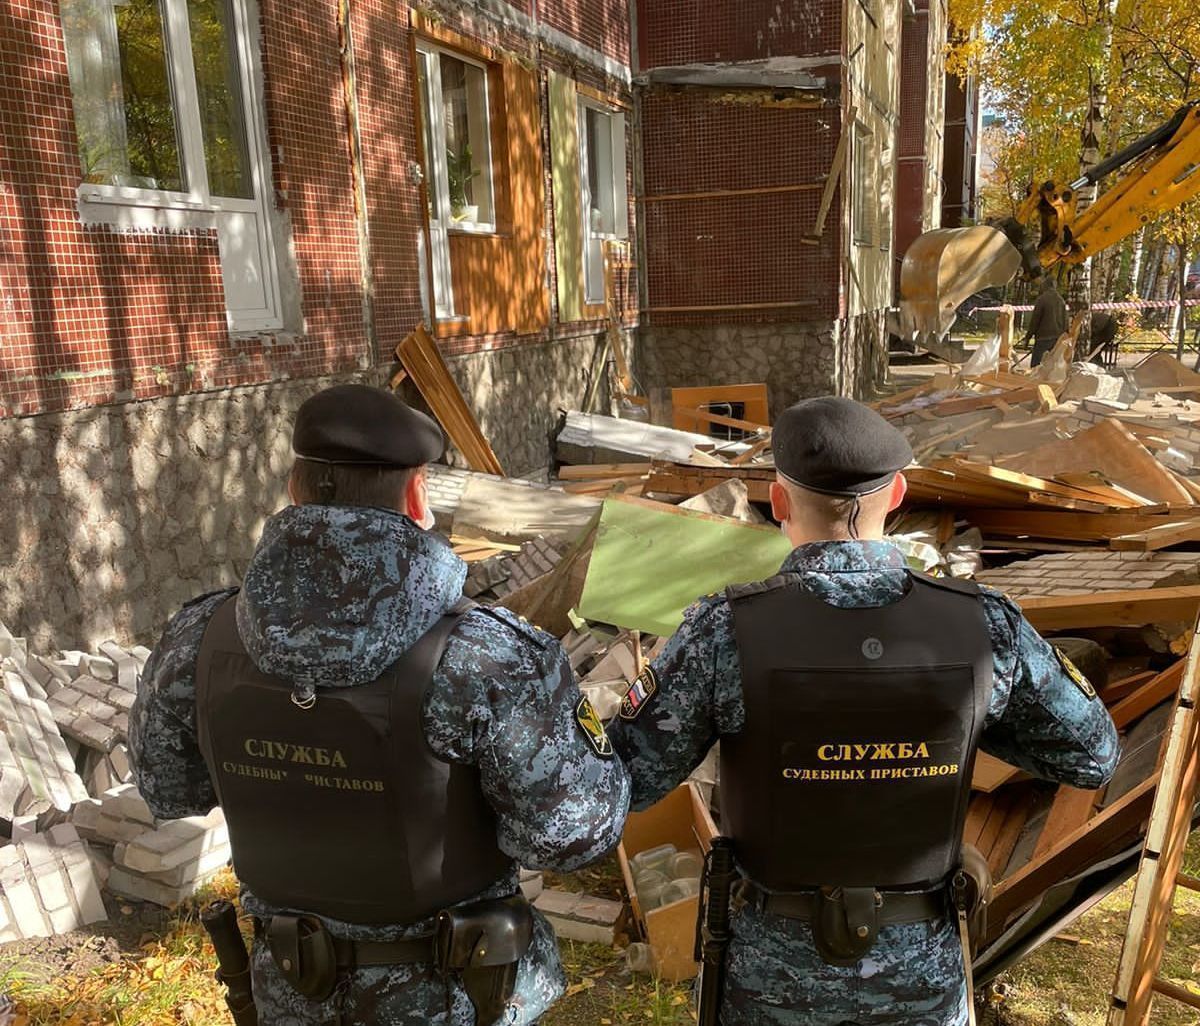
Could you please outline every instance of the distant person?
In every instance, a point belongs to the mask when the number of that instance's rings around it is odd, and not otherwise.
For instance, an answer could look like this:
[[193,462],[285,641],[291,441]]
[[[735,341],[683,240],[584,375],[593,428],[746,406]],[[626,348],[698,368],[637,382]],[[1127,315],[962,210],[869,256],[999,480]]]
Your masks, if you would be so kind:
[[1056,287],[1052,277],[1045,275],[1041,280],[1040,292],[1035,302],[1030,320],[1022,342],[1027,343],[1031,337],[1034,342],[1031,366],[1036,368],[1068,329],[1068,315],[1066,303]]
[[[1092,313],[1090,339],[1088,348],[1090,353],[1100,356],[1114,343],[1118,335],[1119,325],[1117,318],[1110,313],[1101,311]],[[1105,361],[1110,363],[1115,361]]]
[[244,912],[253,918],[252,984],[260,1023],[293,1026],[393,1024],[440,1026],[531,1026],[564,991],[565,982],[553,929],[519,894],[518,866],[570,871],[607,854],[620,841],[631,784],[588,700],[582,697],[560,642],[504,608],[482,608],[461,598],[467,568],[433,527],[424,466],[442,455],[445,440],[437,424],[383,389],[343,384],[317,393],[300,406],[294,425],[289,505],[268,520],[240,587],[194,599],[171,621],[145,668],[131,715],[129,741],[138,787],[156,817],[172,818],[205,813],[220,802],[228,824]]

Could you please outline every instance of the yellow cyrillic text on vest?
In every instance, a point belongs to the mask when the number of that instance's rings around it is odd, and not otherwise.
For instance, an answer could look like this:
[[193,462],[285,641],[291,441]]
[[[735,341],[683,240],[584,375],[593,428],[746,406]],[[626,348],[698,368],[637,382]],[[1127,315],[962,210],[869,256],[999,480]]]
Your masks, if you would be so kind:
[[817,747],[817,758],[822,761],[890,761],[925,758],[930,758],[928,743],[923,741],[918,743],[908,742],[833,744],[825,744]]
[[254,758],[263,758],[295,763],[344,768],[348,765],[340,751],[318,747],[250,738],[245,740],[244,747],[246,754]]

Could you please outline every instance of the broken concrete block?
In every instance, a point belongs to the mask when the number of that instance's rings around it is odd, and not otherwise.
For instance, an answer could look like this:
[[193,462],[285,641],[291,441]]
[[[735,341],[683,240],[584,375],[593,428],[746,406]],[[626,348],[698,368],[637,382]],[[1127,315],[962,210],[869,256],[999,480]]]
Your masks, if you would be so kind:
[[151,827],[155,826],[156,820],[153,814],[135,786],[131,784],[124,784],[106,791],[101,797],[103,814],[110,817],[126,819]]
[[1106,400],[1129,404],[1138,397],[1138,386],[1134,380],[1125,374],[1110,374],[1102,368],[1093,364],[1079,362],[1072,364],[1064,389],[1059,397],[1061,401],[1089,399]]
[[27,644],[25,638],[15,638],[4,624],[0,622],[0,659],[10,659],[19,664],[25,663],[28,655]]
[[68,811],[74,803],[86,799],[89,795],[74,767],[74,763],[48,705],[43,700],[32,698],[22,679],[10,674],[5,676],[3,688],[0,692],[0,730],[6,735],[14,757],[24,776],[33,800],[45,800],[62,811]]
[[560,938],[610,945],[614,943],[617,925],[622,915],[623,907],[621,903],[588,895],[572,893],[546,887],[534,902],[535,907],[545,915]]
[[[708,436],[635,421],[573,411],[568,413],[563,427],[556,440],[556,457],[562,463],[585,465],[644,461],[663,459],[679,462],[687,462],[696,446],[711,445],[713,440]],[[735,454],[749,447],[743,443],[735,443],[725,452]]]
[[766,523],[766,518],[750,503],[747,486],[742,480],[733,478],[681,503],[679,507],[721,516],[728,517],[749,523]]
[[0,850],[0,941],[43,936],[71,931],[107,917],[87,849],[72,826],[63,824]]
[[527,901],[535,902],[544,889],[544,877],[540,871],[521,869],[519,886]]
[[99,646],[100,652],[112,662],[116,672],[115,682],[120,687],[131,692],[135,691],[140,668],[135,657],[112,641],[106,641]]
[[193,895],[220,870],[216,870],[207,876],[198,876],[187,884],[176,887],[153,880],[114,865],[109,874],[107,885],[108,890],[114,894],[167,907],[173,906]]
[[223,814],[218,806],[205,817],[191,817],[166,822],[154,830],[145,832],[127,843],[122,853],[116,857],[118,864],[127,869],[145,873],[161,873],[199,858],[213,849],[228,844],[228,833]]

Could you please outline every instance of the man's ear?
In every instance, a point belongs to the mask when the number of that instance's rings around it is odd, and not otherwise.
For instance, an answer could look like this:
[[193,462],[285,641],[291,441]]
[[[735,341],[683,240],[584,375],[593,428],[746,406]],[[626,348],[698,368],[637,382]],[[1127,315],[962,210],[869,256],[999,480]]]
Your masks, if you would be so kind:
[[903,473],[897,473],[890,487],[888,510],[889,513],[895,511],[902,503],[907,493],[907,481]]
[[415,471],[409,478],[405,486],[404,495],[404,512],[417,524],[423,523],[427,516],[429,508],[426,473],[423,467]]
[[296,496],[293,476],[290,473],[287,480],[287,493],[289,501],[293,505],[300,505],[301,503],[297,500]]
[[780,523],[787,521],[790,515],[790,497],[786,489],[778,480],[770,483],[769,495],[773,518]]

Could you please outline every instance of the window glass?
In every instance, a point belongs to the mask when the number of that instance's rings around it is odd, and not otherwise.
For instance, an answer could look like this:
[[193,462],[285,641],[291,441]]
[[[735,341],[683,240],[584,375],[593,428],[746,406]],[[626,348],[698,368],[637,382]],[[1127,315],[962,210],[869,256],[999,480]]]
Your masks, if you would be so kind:
[[188,14],[202,133],[210,191],[211,195],[251,199],[254,195],[243,107],[243,89],[239,66],[233,14],[228,0],[188,0]]
[[439,220],[443,215],[439,208],[441,192],[436,186],[435,171],[435,145],[432,120],[430,116],[430,91],[428,65],[428,55],[421,52],[417,62],[417,73],[420,98],[420,108],[424,142],[424,169],[429,216],[431,220]]
[[186,188],[180,157],[180,146],[168,69],[163,17],[158,0],[62,0],[61,8],[83,177],[89,183],[178,191]]
[[585,119],[588,190],[590,197],[589,230],[594,233],[609,235],[615,234],[616,226],[613,156],[613,128],[611,115],[585,106]]
[[440,70],[449,200],[452,221],[487,224],[493,222],[487,106],[486,77],[484,69],[441,52]]
[[853,238],[856,245],[869,246],[874,245],[877,197],[875,183],[875,162],[873,158],[871,132],[856,123],[854,135],[854,179],[851,185],[853,192]]

